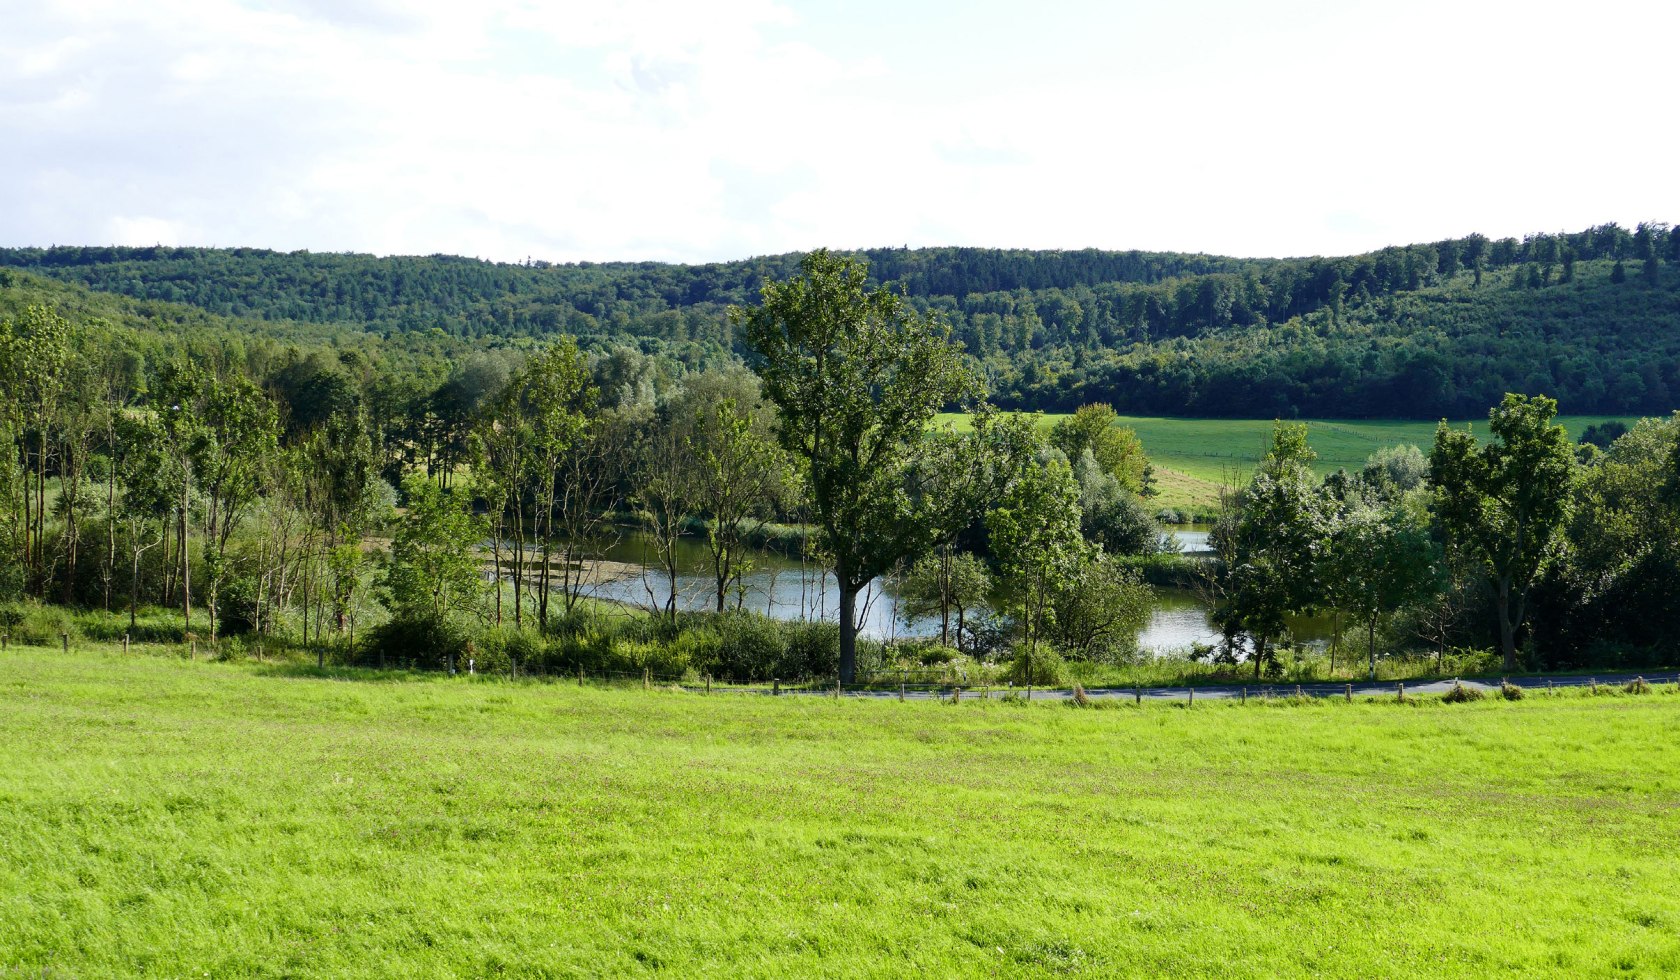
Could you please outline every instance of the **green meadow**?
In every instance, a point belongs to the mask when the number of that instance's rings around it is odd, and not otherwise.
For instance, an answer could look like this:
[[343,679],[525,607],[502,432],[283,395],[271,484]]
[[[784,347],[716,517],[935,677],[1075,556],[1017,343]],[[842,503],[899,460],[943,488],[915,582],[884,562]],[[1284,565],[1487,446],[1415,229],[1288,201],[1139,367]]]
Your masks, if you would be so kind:
[[1302,976],[1662,975],[1680,968],[1680,769],[1665,750],[1680,738],[1680,699],[1669,684],[1647,695],[1530,697],[1518,702],[1111,705],[1100,711],[1064,705],[733,696],[296,668],[15,646],[0,657],[0,977],[815,976]]
[[[1218,487],[1230,479],[1245,480],[1269,447],[1274,421],[1120,416],[1119,423],[1133,428],[1158,471],[1161,492],[1158,499],[1163,506],[1207,507],[1216,504]],[[1323,475],[1339,468],[1358,470],[1376,450],[1401,443],[1414,443],[1427,452],[1433,442],[1437,422],[1382,420],[1314,420],[1307,420],[1309,443],[1319,456],[1314,467]],[[1619,420],[1631,426],[1634,418],[1613,416],[1561,416],[1557,419],[1575,439],[1590,425]],[[1451,422],[1454,426],[1469,426],[1486,438],[1486,418]],[[938,421],[967,428],[967,415],[945,414]],[[1064,415],[1048,413],[1041,418],[1046,430]]]

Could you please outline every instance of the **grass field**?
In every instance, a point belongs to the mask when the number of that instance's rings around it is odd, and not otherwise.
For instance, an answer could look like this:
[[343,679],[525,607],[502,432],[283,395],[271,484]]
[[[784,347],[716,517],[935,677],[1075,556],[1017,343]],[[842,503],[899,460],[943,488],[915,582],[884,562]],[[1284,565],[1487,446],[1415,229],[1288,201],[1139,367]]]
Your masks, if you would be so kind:
[[0,665],[0,976],[616,976],[668,972],[674,976],[1547,975],[1656,975],[1680,971],[1680,770],[1664,750],[1680,737],[1680,696],[1531,698],[1515,703],[1080,708],[713,696],[460,679],[299,674],[295,668],[13,648]]
[[[1120,423],[1134,428],[1158,473],[1159,506],[1204,508],[1216,505],[1219,485],[1229,476],[1244,481],[1269,447],[1274,420],[1237,420],[1120,416]],[[1322,475],[1343,468],[1357,471],[1376,450],[1401,443],[1413,443],[1428,452],[1434,437],[1436,422],[1380,420],[1308,420],[1309,442],[1318,455],[1315,467]],[[1577,439],[1588,426],[1613,420],[1632,425],[1634,418],[1605,416],[1560,416],[1558,420]],[[965,427],[968,418],[963,415],[942,415],[939,420]],[[1486,438],[1486,418],[1470,422],[1477,433]],[[1063,415],[1044,415],[1042,425],[1047,429]],[[1451,424],[1462,426],[1468,423],[1461,420]]]

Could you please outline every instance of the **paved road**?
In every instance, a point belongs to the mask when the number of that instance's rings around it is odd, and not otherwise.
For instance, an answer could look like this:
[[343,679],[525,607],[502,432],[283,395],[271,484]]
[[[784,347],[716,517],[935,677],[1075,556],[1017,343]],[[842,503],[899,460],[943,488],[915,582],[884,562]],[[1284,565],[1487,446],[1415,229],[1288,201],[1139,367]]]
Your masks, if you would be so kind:
[[[1294,696],[1297,692],[1311,697],[1345,697],[1348,689],[1346,683],[1310,683],[1298,685],[1282,683],[1265,683],[1254,685],[1229,685],[1186,687],[1108,688],[1086,688],[1087,697],[1138,699],[1154,701],[1185,701],[1191,699],[1192,689],[1195,700],[1282,697]],[[1676,683],[1679,674],[1606,673],[1598,676],[1551,676],[1513,675],[1509,680],[1533,693],[1546,690],[1549,684],[1556,687],[1585,687],[1592,684],[1622,686],[1641,676],[1652,685]],[[1356,682],[1351,686],[1354,697],[1392,697],[1398,693],[1394,682]],[[1405,693],[1421,695],[1440,695],[1450,690],[1455,681],[1405,682]],[[908,689],[903,696],[908,699],[950,698],[951,687],[945,686],[935,689]],[[964,687],[963,698],[988,696],[998,698],[1010,693],[1026,694],[1022,688],[993,688],[988,692],[975,688]],[[1066,700],[1072,697],[1071,689],[1033,689],[1032,700]],[[1464,678],[1461,682],[1468,687],[1496,693],[1501,681],[1496,678]],[[847,690],[844,697],[898,698],[898,690]],[[807,689],[783,690],[785,696],[832,696],[832,690]],[[771,692],[756,688],[758,694]]]

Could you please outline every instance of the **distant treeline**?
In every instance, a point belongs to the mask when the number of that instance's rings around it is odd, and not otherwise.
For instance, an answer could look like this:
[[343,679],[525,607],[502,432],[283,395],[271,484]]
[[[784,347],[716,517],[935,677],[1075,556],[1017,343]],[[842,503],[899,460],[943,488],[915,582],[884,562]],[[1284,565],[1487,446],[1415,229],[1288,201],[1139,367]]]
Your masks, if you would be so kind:
[[[1550,394],[1572,412],[1659,413],[1671,409],[1680,390],[1680,272],[1680,237],[1662,223],[1645,223],[1631,230],[1610,223],[1575,233],[1496,239],[1477,235],[1338,258],[1244,259],[1181,253],[970,249],[864,250],[875,280],[898,284],[922,310],[940,312],[968,352],[982,363],[1000,405],[1056,411],[1099,400],[1133,413],[1220,416],[1434,417],[1477,413],[1511,388]],[[617,343],[694,362],[744,354],[726,313],[730,305],[755,303],[762,282],[794,274],[798,254],[712,264],[489,262],[450,256],[398,257],[244,249],[59,247],[0,250],[0,263],[133,298],[187,304],[226,317],[340,326],[387,336],[434,332],[474,342],[574,335],[585,348]]]

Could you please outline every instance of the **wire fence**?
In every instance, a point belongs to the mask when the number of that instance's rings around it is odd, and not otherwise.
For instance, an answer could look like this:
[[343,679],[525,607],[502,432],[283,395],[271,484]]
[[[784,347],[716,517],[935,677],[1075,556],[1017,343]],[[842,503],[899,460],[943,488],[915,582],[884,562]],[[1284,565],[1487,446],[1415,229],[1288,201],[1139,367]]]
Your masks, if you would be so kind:
[[[1392,698],[1403,701],[1418,694],[1443,695],[1465,683],[1480,696],[1499,697],[1508,684],[1517,688],[1517,697],[1586,687],[1591,693],[1663,691],[1680,694],[1680,673],[1609,672],[1603,675],[1514,675],[1503,678],[1463,678],[1385,682],[1327,682],[1153,686],[1135,685],[1073,686],[1023,686],[949,667],[861,670],[849,683],[834,674],[743,678],[689,670],[679,673],[599,669],[548,664],[523,664],[502,659],[492,668],[471,657],[440,662],[352,653],[341,647],[303,648],[287,645],[282,656],[266,656],[261,644],[240,648],[239,658],[305,670],[321,667],[540,680],[603,688],[636,688],[779,696],[819,694],[838,697],[994,698],[1064,700],[1194,701],[1202,700],[1261,701]],[[189,641],[184,644],[136,643],[136,647],[173,649],[190,659],[230,659],[227,646],[219,649]],[[56,643],[22,643],[8,633],[0,632],[0,652],[28,647],[70,651],[75,644],[69,633],[61,633]],[[122,637],[121,651],[130,652],[129,637]]]

